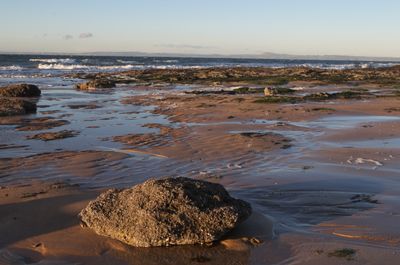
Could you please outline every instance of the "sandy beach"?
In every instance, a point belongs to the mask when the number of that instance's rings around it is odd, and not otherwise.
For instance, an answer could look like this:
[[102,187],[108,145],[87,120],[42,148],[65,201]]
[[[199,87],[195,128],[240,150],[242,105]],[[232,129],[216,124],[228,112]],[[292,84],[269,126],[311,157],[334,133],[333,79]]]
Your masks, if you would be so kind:
[[[39,84],[42,94],[38,101],[36,114],[0,117],[0,264],[280,264],[377,264],[398,265],[400,260],[400,180],[400,123],[398,67],[375,69],[337,70],[319,70],[299,67],[279,69],[265,68],[229,68],[127,71],[118,73],[70,74],[63,76],[70,84],[63,86]],[[106,189],[129,187],[151,178],[159,178],[165,176],[184,176],[222,184],[231,194],[250,203],[254,211],[253,215],[220,242],[208,245],[148,248],[134,248],[81,227],[77,215],[90,201]],[[76,89],[74,85],[102,78],[116,83],[116,87],[90,90]],[[273,89],[273,95],[264,96],[265,87]]]

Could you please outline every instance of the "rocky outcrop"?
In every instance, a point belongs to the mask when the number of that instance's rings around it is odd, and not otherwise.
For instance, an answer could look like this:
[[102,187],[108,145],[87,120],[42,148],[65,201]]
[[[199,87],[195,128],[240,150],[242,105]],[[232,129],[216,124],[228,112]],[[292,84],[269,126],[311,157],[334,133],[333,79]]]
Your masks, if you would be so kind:
[[57,140],[74,137],[78,135],[78,132],[69,130],[62,130],[64,131],[54,132],[49,132],[41,133],[25,137],[28,139],[33,140],[31,139],[46,141],[50,141]]
[[31,113],[35,113],[37,108],[36,103],[23,99],[19,98],[34,97],[39,97],[41,94],[41,90],[37,86],[28,84],[16,84],[0,87],[0,116],[6,116],[23,115]]
[[6,86],[4,87],[0,87],[0,96],[3,97],[38,97],[41,95],[41,91],[37,86],[29,84],[15,84],[13,85]]
[[76,88],[82,90],[93,90],[99,88],[113,88],[116,86],[115,82],[110,80],[104,79],[95,79],[88,82],[76,85]]
[[23,115],[36,112],[36,104],[26,100],[21,99],[7,98],[0,98],[0,116],[6,116]]
[[65,120],[57,120],[56,118],[52,117],[42,117],[38,118],[28,119],[24,119],[19,123],[17,125],[16,130],[21,131],[32,131],[47,130],[66,125],[70,123],[69,121]]
[[203,181],[180,177],[178,178],[152,179],[128,189],[114,189],[104,192],[95,200],[89,203],[87,207],[79,214],[82,224],[92,229],[98,234],[116,239],[136,247],[166,246],[190,244],[201,244],[216,241],[251,215],[251,207],[248,203],[241,200],[232,198],[221,185]]

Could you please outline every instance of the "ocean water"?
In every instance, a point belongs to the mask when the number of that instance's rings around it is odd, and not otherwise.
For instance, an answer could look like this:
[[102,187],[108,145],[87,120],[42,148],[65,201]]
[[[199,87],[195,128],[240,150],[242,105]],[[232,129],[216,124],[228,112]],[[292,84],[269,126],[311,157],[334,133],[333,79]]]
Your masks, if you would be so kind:
[[158,69],[195,68],[214,67],[271,67],[275,68],[304,66],[316,68],[333,69],[367,68],[371,66],[372,68],[392,66],[400,63],[400,62],[342,61],[299,60],[280,60],[258,59],[196,58],[177,58],[155,57],[125,57],[103,56],[85,56],[29,55],[0,55],[0,82],[4,82],[27,78],[37,78],[62,76],[69,73],[86,72],[111,72],[138,69],[149,69],[153,68]]

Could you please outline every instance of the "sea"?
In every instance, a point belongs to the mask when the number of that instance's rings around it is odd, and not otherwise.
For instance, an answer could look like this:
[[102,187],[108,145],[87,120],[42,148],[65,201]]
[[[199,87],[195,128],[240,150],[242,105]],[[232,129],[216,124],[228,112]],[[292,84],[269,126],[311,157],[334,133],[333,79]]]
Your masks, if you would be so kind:
[[204,58],[187,58],[165,57],[131,57],[109,56],[82,56],[60,55],[12,55],[9,54],[5,55],[0,55],[0,84],[4,84],[18,82],[33,82],[38,81],[42,83],[44,78],[50,78],[52,79],[74,73],[114,72],[138,69],[178,69],[199,68],[222,67],[269,67],[273,68],[294,67],[302,66],[306,67],[328,69],[374,68],[394,66],[400,64],[400,62],[349,61],[295,60],[257,59]]

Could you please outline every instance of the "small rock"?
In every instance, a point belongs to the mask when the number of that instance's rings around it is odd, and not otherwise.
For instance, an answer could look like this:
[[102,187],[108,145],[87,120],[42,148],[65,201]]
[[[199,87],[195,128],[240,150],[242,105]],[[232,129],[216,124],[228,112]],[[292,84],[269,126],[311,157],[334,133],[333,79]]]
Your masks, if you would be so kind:
[[255,237],[253,237],[249,239],[249,243],[254,246],[257,246],[263,243],[263,240],[260,239]]
[[41,133],[25,137],[30,140],[36,139],[34,140],[50,141],[57,140],[74,137],[78,135],[79,133],[75,131],[67,130],[62,130],[64,131],[55,132],[51,132]]
[[42,246],[43,245],[40,241],[39,243],[36,243],[32,245],[33,248],[37,248]]
[[274,89],[270,87],[266,87],[264,90],[264,95],[267,96],[274,96],[276,94]]
[[97,88],[113,88],[116,86],[115,82],[110,80],[104,79],[95,79],[88,82],[76,85],[76,88],[82,90],[93,90]]
[[6,86],[4,87],[0,87],[0,96],[5,97],[38,97],[41,95],[41,91],[37,86],[29,84],[15,84],[13,85]]
[[164,246],[194,244],[205,244],[218,240],[224,235],[250,216],[252,207],[246,202],[231,197],[222,185],[186,178],[180,177],[178,178],[152,179],[128,189],[112,189],[103,193],[95,200],[91,202],[79,215],[82,222],[98,234],[116,239],[133,246],[139,247]]
[[69,124],[69,121],[65,120],[58,120],[52,117],[42,117],[38,118],[28,119],[23,119],[20,124],[16,127],[16,130],[21,131],[39,131],[51,129]]

